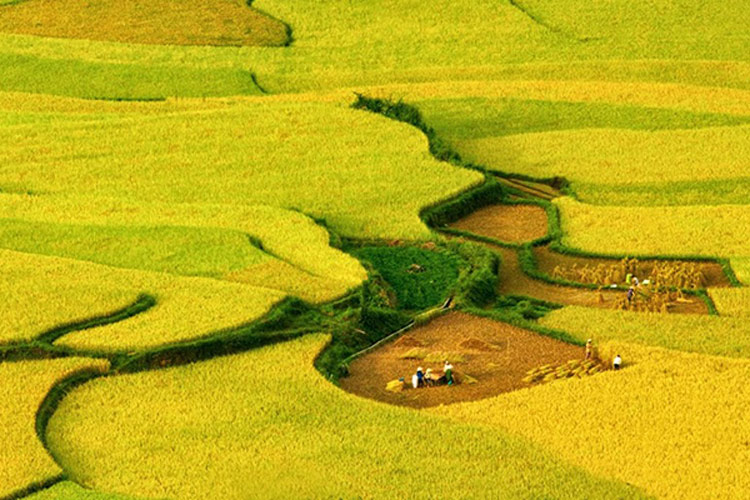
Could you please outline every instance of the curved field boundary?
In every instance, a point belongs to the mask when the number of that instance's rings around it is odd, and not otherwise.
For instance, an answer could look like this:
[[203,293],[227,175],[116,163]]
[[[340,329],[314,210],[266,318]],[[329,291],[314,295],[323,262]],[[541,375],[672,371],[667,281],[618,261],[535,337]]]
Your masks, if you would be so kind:
[[[446,161],[454,165],[479,171],[485,174],[485,183],[458,195],[453,198],[423,209],[420,215],[427,225],[441,232],[468,237],[481,241],[509,248],[520,248],[522,245],[497,240],[468,233],[463,233],[453,229],[446,230],[446,225],[477,209],[493,203],[535,203],[546,208],[549,218],[549,234],[545,237],[531,242],[536,246],[549,242],[551,249],[560,253],[600,259],[623,259],[626,255],[602,255],[568,247],[562,244],[562,232],[558,208],[544,197],[538,196],[525,190],[520,189],[518,181],[546,185],[562,194],[575,196],[570,190],[570,183],[566,178],[560,177],[537,179],[530,176],[491,171],[481,165],[465,162],[424,120],[417,108],[401,101],[395,102],[385,99],[369,97],[358,93],[356,101],[352,104],[353,108],[367,110],[397,121],[405,122],[421,130],[428,140],[430,153],[439,161]],[[734,286],[742,286],[732,270],[728,258],[685,255],[637,255],[639,259],[658,260],[685,260],[701,262],[714,262],[722,266],[729,282]],[[530,198],[526,200],[510,200],[508,194]],[[494,177],[500,178],[505,185],[500,184]],[[508,187],[508,181],[516,185]]]
[[107,325],[123,321],[138,314],[145,312],[154,307],[157,303],[156,297],[146,294],[141,294],[132,304],[111,313],[95,317],[82,321],[65,324],[47,331],[38,336],[37,341],[50,345],[63,336],[74,331],[81,331],[93,328]]
[[[46,438],[46,427],[52,415],[65,396],[75,388],[95,378],[105,376],[105,373],[95,370],[89,369],[76,372],[57,382],[51,389],[41,404],[37,412],[35,422],[35,427],[37,436],[48,453],[58,465],[62,468],[61,462],[53,455],[48,446]],[[63,473],[56,481],[46,486],[46,488],[66,477]]]
[[[56,463],[62,467],[61,461],[51,453],[46,441],[46,426],[63,399],[75,388],[99,377],[115,376],[122,373],[133,373],[177,366],[222,356],[235,354],[295,339],[318,330],[323,322],[318,311],[296,299],[287,299],[269,312],[266,316],[243,327],[219,331],[205,338],[185,343],[166,346],[132,355],[86,352],[70,349],[62,351],[49,344],[48,350],[37,340],[30,344],[17,346],[18,351],[28,354],[27,358],[35,359],[71,355],[110,358],[110,369],[105,372],[89,369],[80,370],[57,382],[49,391],[37,411],[35,425],[37,437]],[[111,315],[99,317],[83,322],[60,327],[44,334],[50,336],[55,333],[75,331],[75,325],[91,328],[100,325],[94,323],[104,321],[108,324],[125,319],[140,308],[145,311],[152,306],[153,298],[143,294],[135,303]],[[64,474],[46,481],[31,485],[1,500],[18,499],[47,488],[66,478]]]
[[67,479],[63,473],[57,476],[44,481],[31,484],[24,488],[14,492],[6,496],[0,498],[0,500],[19,500],[29,496],[40,491],[50,488],[56,484]]
[[78,354],[90,357],[108,357],[107,353],[99,353],[95,352],[85,353],[66,347],[53,345],[55,341],[70,333],[108,325],[120,322],[147,311],[157,304],[156,298],[147,294],[140,294],[133,303],[107,314],[59,325],[42,333],[30,341],[24,342],[15,342],[0,346],[0,362],[13,360],[30,359],[42,359],[69,356]]

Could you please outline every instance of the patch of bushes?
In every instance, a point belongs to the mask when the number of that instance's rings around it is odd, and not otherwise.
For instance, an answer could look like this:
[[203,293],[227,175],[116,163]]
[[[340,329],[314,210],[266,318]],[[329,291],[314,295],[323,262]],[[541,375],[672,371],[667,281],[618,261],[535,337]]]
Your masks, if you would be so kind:
[[396,299],[396,308],[404,310],[421,310],[442,303],[459,276],[459,261],[456,256],[446,251],[425,249],[413,246],[385,247],[366,246],[352,252],[358,259],[368,261],[377,272],[392,288]]
[[485,247],[471,242],[449,241],[447,247],[462,258],[463,264],[460,270],[459,278],[455,288],[455,302],[460,305],[482,307],[494,301],[497,297],[498,274],[500,263],[499,256]]

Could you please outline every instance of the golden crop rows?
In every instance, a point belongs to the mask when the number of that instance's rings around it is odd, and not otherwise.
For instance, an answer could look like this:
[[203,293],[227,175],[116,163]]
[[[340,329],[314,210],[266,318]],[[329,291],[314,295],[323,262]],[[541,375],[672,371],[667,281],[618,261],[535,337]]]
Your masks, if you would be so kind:
[[523,390],[482,401],[442,407],[434,412],[452,417],[456,422],[473,422],[512,430],[557,453],[572,463],[582,466],[592,473],[616,478],[641,487],[648,493],[664,499],[719,499],[742,498],[750,483],[750,476],[746,472],[750,434],[749,406],[750,394],[746,381],[750,373],[750,362],[636,346],[631,344],[613,343],[606,346],[609,353],[620,353],[626,364],[622,370]]

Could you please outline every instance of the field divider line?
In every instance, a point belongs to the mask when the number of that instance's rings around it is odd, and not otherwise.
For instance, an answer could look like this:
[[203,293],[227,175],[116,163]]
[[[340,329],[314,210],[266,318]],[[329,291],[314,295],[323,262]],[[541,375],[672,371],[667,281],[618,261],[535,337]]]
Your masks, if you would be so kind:
[[36,340],[42,343],[51,345],[57,340],[69,333],[91,329],[120,322],[147,311],[152,308],[158,303],[154,296],[146,294],[140,294],[134,302],[122,308],[109,313],[79,321],[72,322],[55,327],[39,335]]
[[0,500],[20,500],[29,496],[47,489],[67,479],[64,474],[60,474],[45,480],[32,483],[25,487],[0,498]]

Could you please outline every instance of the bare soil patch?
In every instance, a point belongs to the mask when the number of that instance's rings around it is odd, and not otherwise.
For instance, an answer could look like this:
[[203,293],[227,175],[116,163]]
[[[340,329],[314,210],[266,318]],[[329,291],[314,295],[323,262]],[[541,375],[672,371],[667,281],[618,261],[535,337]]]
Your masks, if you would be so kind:
[[537,205],[492,205],[479,209],[466,217],[450,225],[450,227],[497,239],[501,241],[515,243],[529,241],[543,237],[547,234],[548,225],[546,211]]
[[62,38],[114,41],[128,43],[178,45],[276,46],[285,44],[287,40],[286,26],[281,22],[247,6],[245,0],[212,0],[208,1],[188,0],[179,1],[127,0],[116,2],[109,0],[27,0],[2,7],[0,18],[0,32]]
[[[561,364],[574,359],[583,359],[584,348],[552,339],[508,324],[453,311],[411,331],[407,335],[351,362],[349,376],[341,379],[340,384],[343,389],[358,395],[392,404],[420,408],[481,399],[526,387],[532,384],[523,380],[530,370],[546,364]],[[442,362],[429,362],[413,359],[401,359],[403,354],[413,348],[398,341],[408,336],[407,344],[416,339],[427,352],[448,352],[460,354],[463,361],[450,360],[459,378],[466,380],[466,374],[477,381],[473,383],[464,382],[451,386],[442,386],[407,389],[396,393],[385,390],[388,382],[403,377],[408,383],[418,367],[442,372]]]

